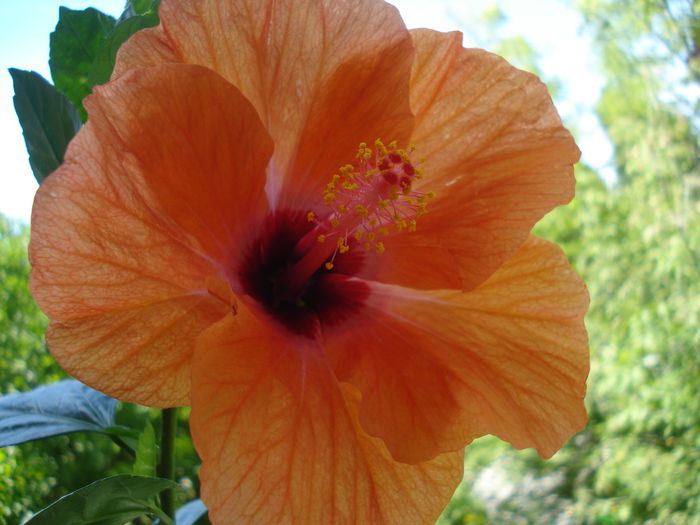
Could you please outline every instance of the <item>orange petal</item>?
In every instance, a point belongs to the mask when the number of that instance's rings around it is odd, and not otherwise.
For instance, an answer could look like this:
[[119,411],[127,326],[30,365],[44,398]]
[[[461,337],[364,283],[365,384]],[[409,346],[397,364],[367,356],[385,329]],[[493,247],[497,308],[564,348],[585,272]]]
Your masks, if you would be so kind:
[[276,2],[272,0],[205,0],[195,3],[178,0],[163,0],[160,10],[162,28],[139,34],[123,46],[117,66],[118,72],[144,64],[144,50],[152,55],[152,63],[171,60],[203,65],[216,71],[240,89],[255,107],[275,143],[275,153],[269,173],[271,194],[279,195],[281,208],[290,205],[300,209],[322,202],[322,191],[332,175],[343,164],[354,161],[358,144],[380,138],[406,143],[412,126],[408,89],[412,56],[412,41],[396,9],[388,4],[374,0],[296,0],[292,2]]
[[451,290],[424,292],[375,283],[367,324],[343,339],[329,342],[328,350],[339,378],[357,386],[362,393],[361,422],[368,434],[382,438],[397,461],[423,461],[443,451],[459,449],[475,437],[492,433],[520,448],[535,447],[544,458],[553,455],[571,435],[582,429],[587,419],[583,403],[588,366],[588,345],[583,319],[589,301],[583,281],[573,272],[561,251],[554,244],[532,237],[491,278],[470,293]]
[[190,365],[194,337],[226,315],[226,309],[201,292],[177,297],[170,297],[162,301],[71,320],[51,322],[46,334],[47,344],[59,363],[69,374],[117,399],[157,407],[189,405]]
[[[184,403],[188,397],[187,371],[195,337],[210,324],[224,316],[231,308],[230,295],[221,290],[211,294],[212,282],[226,281],[226,260],[236,249],[255,204],[264,201],[264,168],[272,147],[253,110],[238,91],[212,72],[197,66],[171,65],[133,71],[104,86],[86,102],[90,119],[69,146],[65,163],[42,184],[34,202],[30,248],[32,294],[53,323],[48,341],[53,354],[74,376],[114,396],[145,404],[166,405]],[[113,326],[139,326],[143,331],[128,331],[129,340]],[[118,368],[112,365],[128,355],[129,363]],[[163,393],[155,392],[160,385],[170,385]],[[133,363],[137,363],[143,373],[134,374]]]
[[[581,155],[570,134],[562,125],[545,86],[534,76],[514,68],[501,58],[481,50],[462,48],[460,32],[445,34],[427,30],[414,30],[412,34],[416,48],[411,85],[411,105],[415,115],[415,128],[410,141],[416,145],[418,155],[428,158],[422,166],[427,176],[416,188],[436,192],[426,215],[420,218],[417,232],[397,236],[387,242],[386,265],[377,280],[423,289],[440,288],[472,289],[491,275],[522,243],[535,223],[552,208],[568,202],[574,194],[573,165]],[[406,260],[412,261],[410,266],[398,264]]]
[[248,235],[249,225],[259,220],[268,209],[264,193],[265,169],[272,152],[272,144],[254,109],[238,90],[212,71],[198,66],[169,64],[129,72],[108,85],[96,89],[97,95],[87,100],[85,104],[93,123],[91,131],[97,143],[124,166],[119,177],[148,199],[147,206],[155,208],[160,226],[221,263],[231,254],[232,248]]
[[112,74],[113,79],[125,73],[130,69],[146,67],[168,63],[177,63],[182,62],[164,31],[162,25],[144,29],[134,34],[119,48],[114,68]]
[[394,462],[381,441],[366,435],[357,422],[358,393],[348,385],[342,386],[335,379],[318,347],[291,339],[241,305],[237,317],[228,317],[207,331],[198,342],[193,373],[193,401],[191,428],[195,445],[203,461],[201,470],[202,496],[214,523],[280,523],[295,524],[318,523],[433,523],[449,500],[462,475],[462,453],[448,453],[416,466]]

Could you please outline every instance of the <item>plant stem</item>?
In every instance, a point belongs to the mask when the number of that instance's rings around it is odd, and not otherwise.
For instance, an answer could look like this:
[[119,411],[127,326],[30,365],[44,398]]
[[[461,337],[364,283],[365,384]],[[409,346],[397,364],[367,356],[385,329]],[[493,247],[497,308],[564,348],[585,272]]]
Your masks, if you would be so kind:
[[[161,449],[160,460],[156,470],[159,477],[167,479],[174,480],[174,441],[177,423],[177,408],[166,408],[162,410],[161,445]],[[161,507],[164,513],[171,518],[174,518],[174,488],[164,490],[160,495],[161,501]]]

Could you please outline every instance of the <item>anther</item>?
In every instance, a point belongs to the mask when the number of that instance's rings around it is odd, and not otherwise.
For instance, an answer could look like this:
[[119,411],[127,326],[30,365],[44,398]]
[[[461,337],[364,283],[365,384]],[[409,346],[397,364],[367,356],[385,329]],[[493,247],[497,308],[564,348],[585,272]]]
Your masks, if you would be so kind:
[[[398,148],[397,142],[393,141],[386,145],[379,139],[374,142],[374,151],[365,143],[359,143],[356,155],[357,162],[355,166],[349,164],[342,166],[327,185],[324,195],[324,201],[331,210],[325,222],[328,227],[324,233],[338,235],[337,253],[344,253],[351,248],[346,241],[349,235],[356,240],[374,241],[377,235],[389,236],[389,226],[393,225],[396,231],[415,231],[417,218],[425,213],[428,199],[432,197],[432,193],[417,192],[413,188],[414,181],[422,177],[422,171],[414,165],[410,158],[416,147],[410,144],[407,151]],[[365,247],[381,254],[385,251],[384,243],[370,244]]]
[[415,147],[409,146],[408,151],[399,149],[395,140],[387,145],[377,139],[372,150],[363,142],[358,147],[355,166],[349,164],[341,167],[338,173],[333,174],[323,193],[324,204],[331,209],[325,213],[310,211],[305,218],[316,225],[294,246],[300,257],[279,279],[280,296],[292,298],[297,296],[313,274],[321,268],[331,272],[335,267],[334,262],[337,256],[345,254],[354,246],[361,246],[365,251],[383,254],[387,248],[384,242],[378,240],[377,235],[390,240],[390,231],[411,232],[416,231],[416,219],[426,212],[427,202],[435,194],[416,191],[413,187],[415,181],[423,177],[423,171],[410,159]]

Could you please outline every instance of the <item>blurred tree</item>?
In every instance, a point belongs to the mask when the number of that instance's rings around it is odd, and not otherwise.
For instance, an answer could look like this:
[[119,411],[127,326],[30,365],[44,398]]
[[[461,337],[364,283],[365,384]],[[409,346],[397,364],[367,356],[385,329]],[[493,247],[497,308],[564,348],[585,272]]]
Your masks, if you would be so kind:
[[586,166],[577,167],[577,196],[572,205],[558,209],[539,224],[536,233],[560,243],[588,284],[592,300],[587,322],[591,339],[592,363],[588,397],[590,424],[550,461],[541,462],[532,451],[514,451],[491,439],[482,439],[467,449],[465,487],[442,518],[445,523],[473,523],[700,524],[700,251],[700,169],[698,131],[700,4],[697,0],[579,0],[579,7],[600,51],[607,84],[596,110],[613,144],[618,180],[609,188]]
[[607,83],[597,110],[614,146],[620,186],[610,191],[606,210],[592,240],[587,254],[593,304],[590,320],[597,366],[591,376],[591,438],[600,444],[591,449],[585,485],[576,489],[578,515],[593,524],[596,517],[604,517],[607,522],[700,523],[700,333],[700,152],[698,128],[699,75],[693,57],[692,35],[700,21],[697,0],[614,0],[581,0],[580,7],[601,48]]

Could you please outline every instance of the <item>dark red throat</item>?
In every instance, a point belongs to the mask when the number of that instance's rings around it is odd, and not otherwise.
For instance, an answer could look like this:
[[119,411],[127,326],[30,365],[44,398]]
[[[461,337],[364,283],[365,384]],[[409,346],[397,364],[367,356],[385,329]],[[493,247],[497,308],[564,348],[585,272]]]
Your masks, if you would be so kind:
[[327,270],[322,263],[302,286],[290,293],[290,288],[284,279],[289,269],[306,254],[294,253],[298,243],[315,225],[307,221],[307,211],[278,210],[269,214],[263,222],[258,236],[249,246],[239,272],[240,281],[244,292],[260,302],[274,319],[291,332],[310,338],[317,338],[322,330],[339,326],[356,316],[361,311],[370,292],[369,287],[363,282],[351,279],[362,269],[366,253],[359,249],[335,254],[332,270]]

